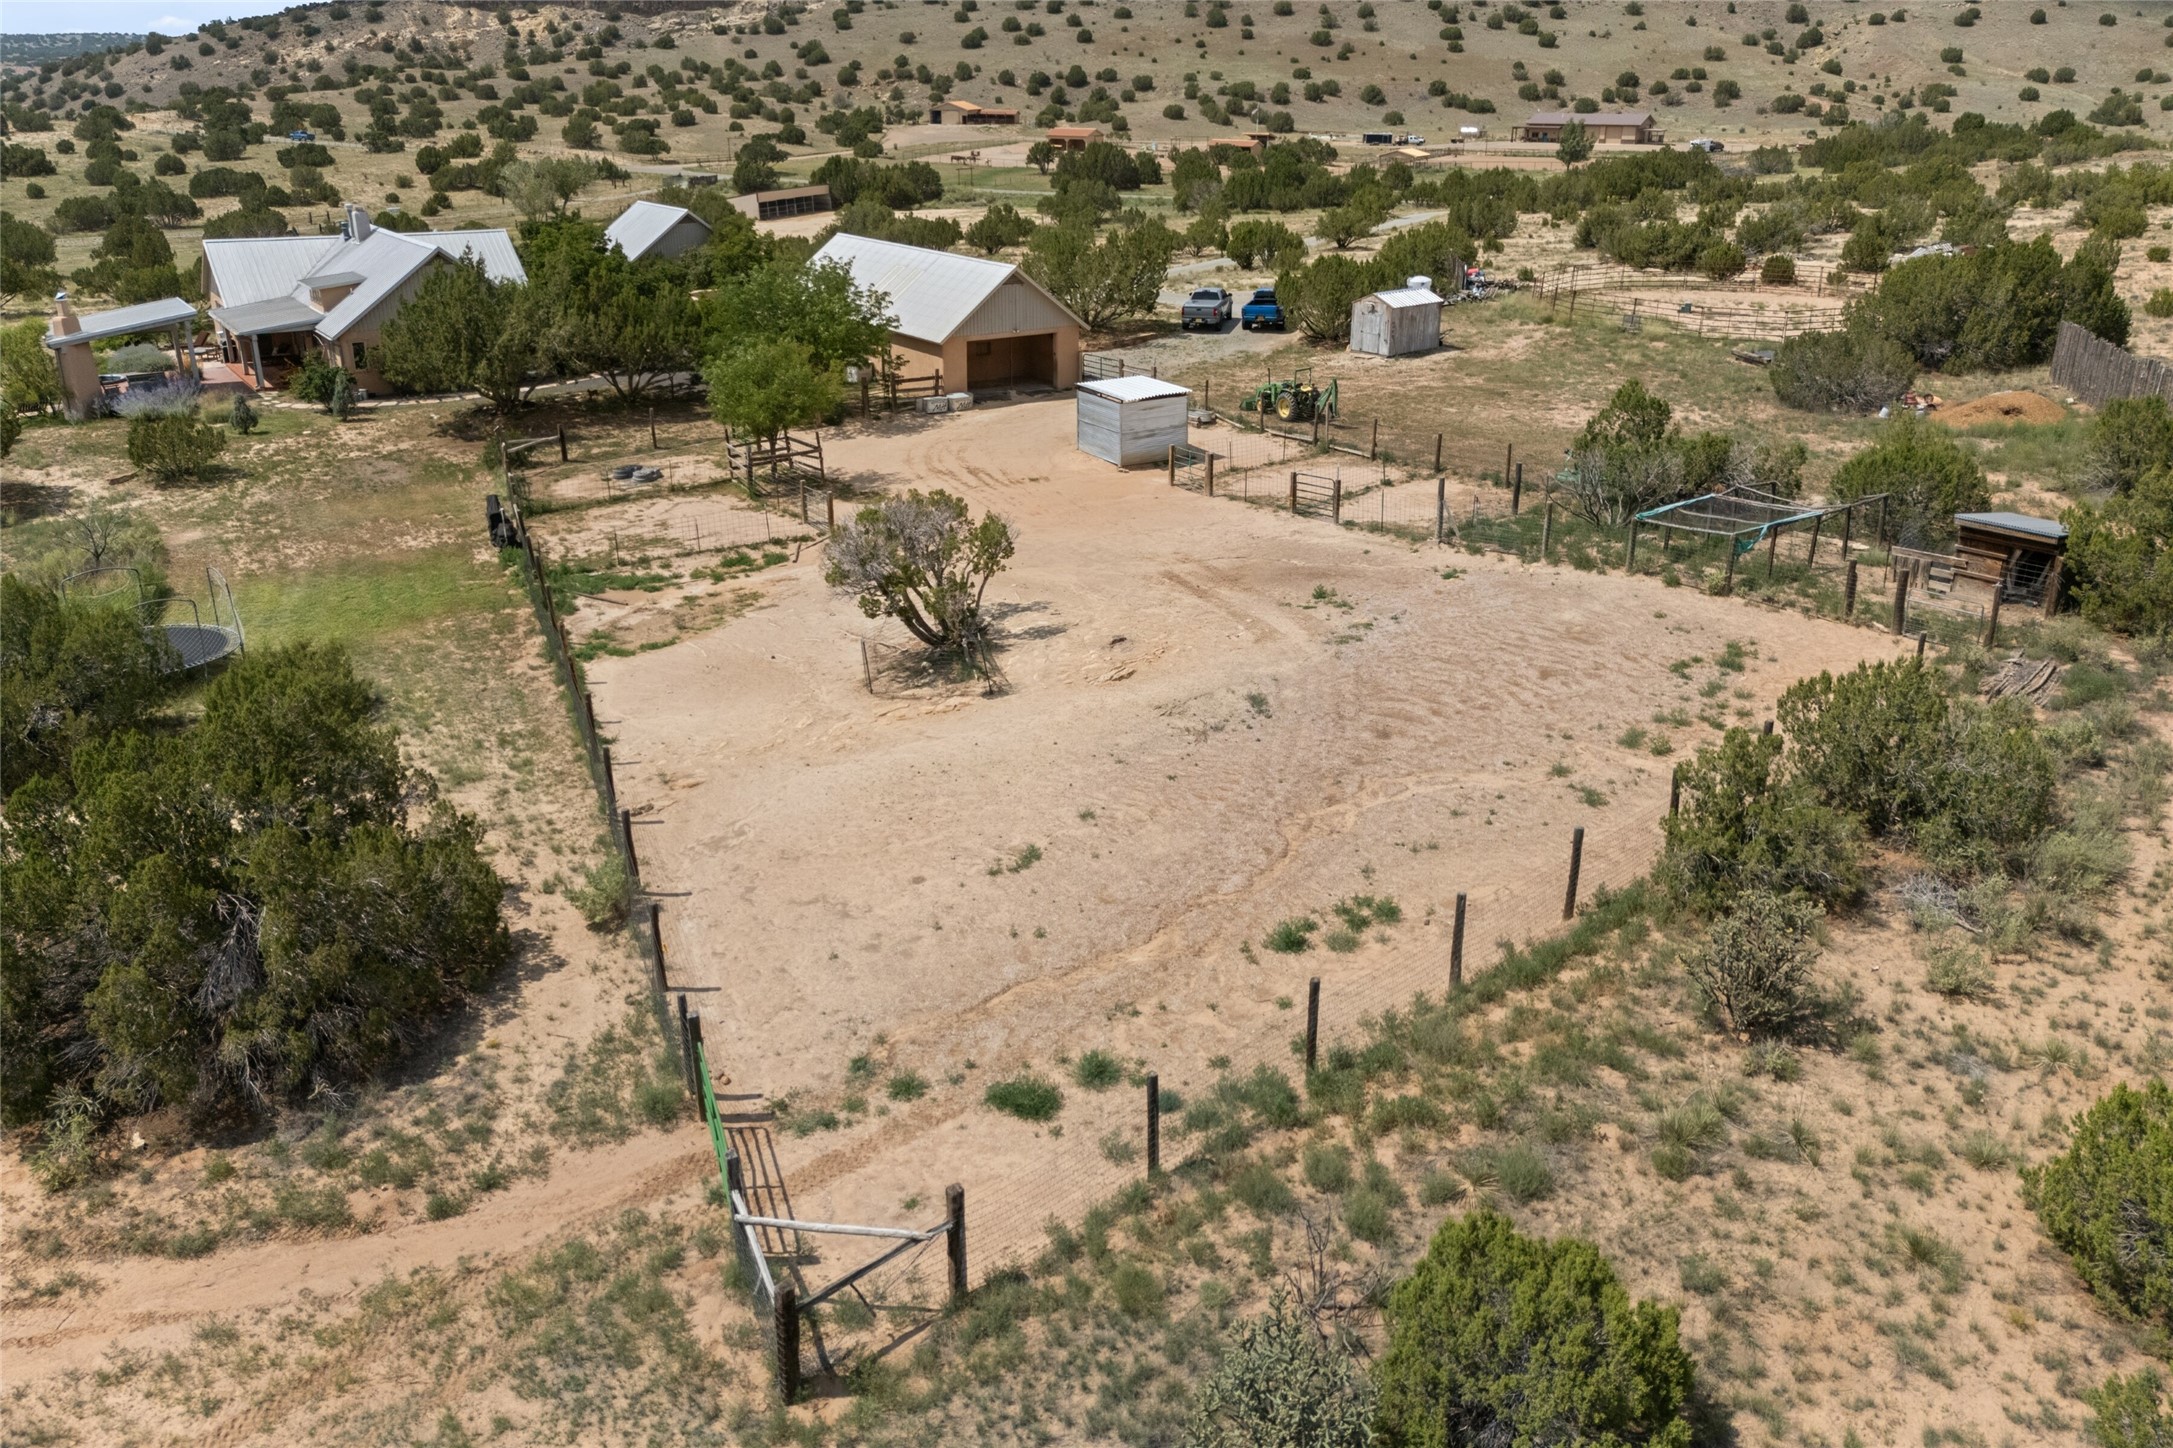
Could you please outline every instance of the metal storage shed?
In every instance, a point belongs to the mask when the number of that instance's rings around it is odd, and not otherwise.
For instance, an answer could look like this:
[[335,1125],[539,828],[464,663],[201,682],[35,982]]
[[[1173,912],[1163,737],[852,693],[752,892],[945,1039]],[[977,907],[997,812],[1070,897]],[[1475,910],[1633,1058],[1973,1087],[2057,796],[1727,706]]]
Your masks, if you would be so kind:
[[1190,389],[1145,375],[1081,382],[1075,389],[1077,401],[1077,445],[1080,450],[1123,467],[1164,462],[1172,446],[1186,445]]
[[1430,351],[1439,345],[1443,298],[1428,287],[1409,287],[1387,290],[1363,297],[1353,304],[1350,350],[1383,357]]

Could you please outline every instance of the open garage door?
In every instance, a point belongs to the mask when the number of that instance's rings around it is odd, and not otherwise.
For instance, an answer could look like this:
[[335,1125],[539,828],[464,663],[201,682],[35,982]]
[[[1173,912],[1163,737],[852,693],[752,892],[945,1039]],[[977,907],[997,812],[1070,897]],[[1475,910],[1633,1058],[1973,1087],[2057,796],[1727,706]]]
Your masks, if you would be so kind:
[[967,341],[968,390],[1031,382],[1053,385],[1056,378],[1054,332],[1044,332],[1018,336]]

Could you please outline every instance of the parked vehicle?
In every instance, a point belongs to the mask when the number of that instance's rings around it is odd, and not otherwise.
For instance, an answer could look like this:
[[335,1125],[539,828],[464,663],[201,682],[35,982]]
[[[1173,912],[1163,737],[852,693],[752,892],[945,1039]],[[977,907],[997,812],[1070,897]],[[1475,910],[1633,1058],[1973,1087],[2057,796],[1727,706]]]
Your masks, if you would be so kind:
[[1249,331],[1267,328],[1280,331],[1287,328],[1286,318],[1273,288],[1263,288],[1255,291],[1243,308],[1240,317],[1242,327]]
[[310,143],[316,140],[315,133],[306,129],[298,128],[287,133],[287,138],[290,142],[299,143]]
[[1688,143],[1690,149],[1710,154],[1725,151],[1725,144],[1717,139],[1704,138],[1694,139]]
[[1218,328],[1234,315],[1234,299],[1228,290],[1219,287],[1197,288],[1181,308],[1180,318],[1182,328],[1188,331],[1199,324]]

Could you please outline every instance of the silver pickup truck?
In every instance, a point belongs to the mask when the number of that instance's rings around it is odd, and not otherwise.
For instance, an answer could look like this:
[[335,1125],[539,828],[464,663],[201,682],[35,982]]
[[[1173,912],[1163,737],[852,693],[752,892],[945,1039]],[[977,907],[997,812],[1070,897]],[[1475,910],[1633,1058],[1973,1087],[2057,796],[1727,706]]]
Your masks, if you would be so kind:
[[1233,317],[1235,306],[1233,295],[1227,290],[1219,287],[1210,287],[1195,290],[1181,308],[1181,327],[1187,331],[1200,324],[1219,329],[1222,323]]

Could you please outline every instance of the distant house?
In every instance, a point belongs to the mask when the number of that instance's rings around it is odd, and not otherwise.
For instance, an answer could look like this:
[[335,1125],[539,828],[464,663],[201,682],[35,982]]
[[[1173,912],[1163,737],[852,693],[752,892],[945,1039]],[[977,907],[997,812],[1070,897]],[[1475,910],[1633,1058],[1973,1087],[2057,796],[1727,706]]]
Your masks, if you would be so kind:
[[1012,108],[986,107],[962,100],[946,99],[930,108],[929,118],[930,124],[959,126],[988,125],[1014,125],[1018,123],[1020,111]]
[[702,245],[711,236],[711,227],[688,209],[645,200],[635,200],[605,229],[605,243],[620,250],[630,262],[647,258],[670,259]]
[[756,220],[772,220],[784,217],[832,211],[835,204],[827,184],[748,193],[733,197],[731,203],[735,210]]
[[276,384],[313,351],[354,374],[358,386],[371,393],[391,390],[378,368],[382,327],[419,288],[431,268],[452,258],[475,257],[494,280],[527,280],[510,235],[503,229],[404,233],[374,227],[363,208],[350,204],[339,236],[205,239],[200,274],[222,359],[254,390]]
[[1013,264],[840,233],[815,253],[811,261],[846,266],[857,286],[883,294],[893,319],[892,346],[901,378],[937,378],[941,390],[967,390],[1037,382],[1064,389],[1077,385],[1080,369],[1080,319]]
[[1104,134],[1099,128],[1090,126],[1056,126],[1047,131],[1046,138],[1057,150],[1082,150],[1092,143],[1104,139]]
[[1655,128],[1655,118],[1650,111],[1620,112],[1599,111],[1581,114],[1571,112],[1553,111],[1533,113],[1517,130],[1517,140],[1552,143],[1559,141],[1563,129],[1572,122],[1582,122],[1594,142],[1661,144],[1665,135]]

